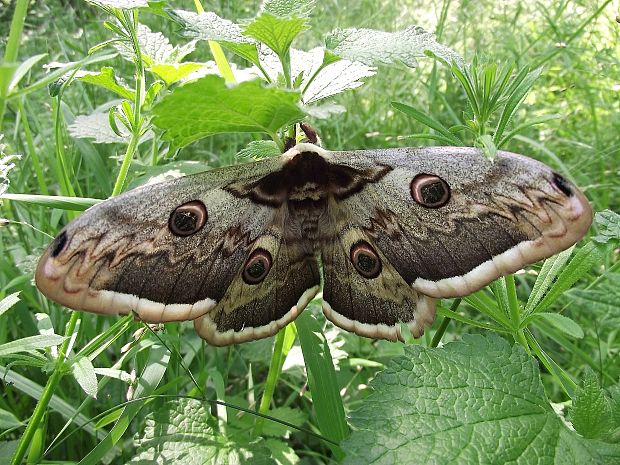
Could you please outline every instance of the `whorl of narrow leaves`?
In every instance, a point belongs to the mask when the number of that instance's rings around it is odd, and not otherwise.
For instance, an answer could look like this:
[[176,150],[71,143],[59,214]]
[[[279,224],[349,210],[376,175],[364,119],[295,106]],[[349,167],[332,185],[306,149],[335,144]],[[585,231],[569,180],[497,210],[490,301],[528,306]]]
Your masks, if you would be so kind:
[[544,393],[537,364],[518,344],[511,345],[497,336],[488,337],[467,335],[462,342],[454,342],[436,350],[415,345],[406,347],[404,356],[395,358],[389,368],[379,374],[371,385],[375,392],[366,399],[361,407],[350,415],[354,432],[342,445],[347,455],[346,464],[388,464],[393,463],[422,464],[477,463],[500,464],[506,463],[527,465],[603,463],[620,459],[620,447],[586,440],[569,430],[552,409]]

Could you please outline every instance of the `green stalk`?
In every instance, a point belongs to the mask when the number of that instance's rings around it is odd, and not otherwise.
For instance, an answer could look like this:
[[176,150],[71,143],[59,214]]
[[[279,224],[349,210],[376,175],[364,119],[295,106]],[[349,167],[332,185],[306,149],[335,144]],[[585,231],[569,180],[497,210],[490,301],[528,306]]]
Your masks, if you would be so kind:
[[[4,66],[9,66],[15,63],[17,59],[24,24],[29,2],[28,0],[16,0],[14,13],[12,19],[9,34],[7,41],[3,62]],[[6,112],[6,101],[8,89],[12,76],[11,71],[11,77],[7,77],[6,81],[0,86],[0,129],[1,131],[5,110]]]
[[25,430],[18,444],[10,465],[21,465],[22,461],[45,414],[50,401],[60,380],[64,374],[63,366],[66,359],[67,351],[75,328],[80,316],[79,312],[74,311],[71,315],[65,334],[65,340],[62,345],[57,358],[53,373],[48,380],[44,389],[42,395],[37,404]]
[[[443,336],[451,320],[450,317],[445,316],[435,334],[434,335],[430,345],[430,347],[437,347]],[[450,308],[450,312],[455,312],[460,304],[462,299],[457,297],[453,302]]]
[[[291,323],[277,333],[265,388],[259,407],[259,414],[266,415],[269,409],[281,371],[282,367],[295,339],[296,331],[294,323]],[[262,416],[257,419],[254,430],[254,435],[258,436],[261,434],[264,421]]]
[[516,342],[522,345],[530,355],[530,348],[525,336],[523,329],[520,329],[521,317],[514,276],[512,274],[504,277],[508,299],[508,303],[510,312],[510,317],[513,330],[513,336]]
[[[228,61],[220,45],[215,41],[209,39],[208,44],[211,52],[214,58],[214,60],[222,77],[224,77],[226,83],[230,84],[237,83],[233,73]],[[195,8],[198,14],[204,13],[204,9],[201,4],[200,0],[194,0]]]

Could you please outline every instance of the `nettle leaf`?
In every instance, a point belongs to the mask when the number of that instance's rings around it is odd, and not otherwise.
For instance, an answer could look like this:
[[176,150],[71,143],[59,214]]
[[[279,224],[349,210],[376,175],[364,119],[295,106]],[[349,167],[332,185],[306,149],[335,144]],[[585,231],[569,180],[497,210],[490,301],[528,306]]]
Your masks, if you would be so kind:
[[584,377],[580,387],[577,390],[569,416],[573,426],[578,433],[587,438],[596,439],[604,439],[610,435],[613,422],[613,418],[611,412],[611,405],[609,399],[605,394],[600,385],[597,375],[590,369],[586,369],[584,373]]
[[229,440],[220,433],[215,431],[209,420],[211,416],[208,405],[196,400],[183,398],[167,402],[162,408],[149,414],[146,419],[146,426],[140,435],[136,438],[137,452],[128,465],[144,465],[178,463],[186,465],[213,465],[225,463],[248,464],[276,464],[267,448],[257,444],[244,441],[240,435],[236,435],[234,441]]
[[186,79],[189,75],[208,67],[204,63],[186,62],[185,63],[171,64],[158,64],[151,66],[149,70],[165,82],[168,86],[173,83]]
[[264,0],[260,10],[279,17],[308,17],[312,12],[315,6],[315,0]]
[[302,119],[306,114],[297,106],[301,95],[297,92],[262,86],[259,80],[245,82],[232,87],[226,86],[224,79],[218,76],[207,76],[203,78],[180,87],[156,104],[153,109],[153,123],[165,131],[164,138],[172,141],[175,147],[182,147],[198,139],[220,133],[264,132],[274,137],[278,129]]
[[[137,33],[137,37],[143,59],[148,67],[154,64],[178,63],[187,55],[194,51],[196,45],[196,41],[192,41],[183,46],[173,46],[165,35],[159,32],[152,32],[148,26],[139,23]],[[121,41],[114,44],[122,57],[129,61],[133,62],[135,53],[130,42]]]
[[120,9],[148,8],[148,0],[86,0],[87,2],[96,6],[103,7],[110,7]]
[[248,145],[237,153],[237,158],[245,158],[254,160],[258,160],[275,156],[280,154],[280,151],[277,145],[274,141],[265,140],[251,141]]
[[126,99],[132,100],[134,96],[134,92],[132,90],[125,86],[123,81],[115,75],[114,69],[111,67],[104,67],[98,72],[93,72],[85,71],[80,73],[76,76],[77,80],[105,88],[117,94]]
[[255,42],[243,35],[241,28],[238,24],[223,18],[212,12],[197,13],[184,10],[174,10],[170,15],[173,20],[180,24],[183,28],[181,32],[184,36],[206,41],[210,40],[243,43],[253,43]]
[[537,363],[517,344],[511,345],[499,336],[464,336],[463,341],[446,344],[442,349],[406,345],[404,356],[396,357],[389,368],[378,374],[371,384],[374,391],[350,417],[355,432],[342,445],[347,455],[345,464],[386,464],[390,463],[427,464],[469,463],[558,464],[604,463],[604,454],[620,458],[620,447],[587,441],[567,428],[562,419],[555,414],[545,395]]
[[416,58],[426,56],[430,54],[448,63],[463,64],[463,59],[455,51],[437,42],[434,34],[426,31],[422,28],[417,26],[411,26],[404,30],[393,33],[368,29],[336,29],[327,36],[325,41],[328,49],[332,50],[338,56],[354,61],[359,61],[367,65],[390,64],[399,61],[410,67],[417,67],[418,63]]
[[283,57],[287,54],[293,41],[300,33],[308,28],[307,19],[295,17],[290,18],[275,16],[265,12],[260,15],[244,27],[243,31],[245,35],[249,36],[263,43],[275,52],[278,56]]
[[610,241],[616,241],[620,240],[620,215],[617,213],[610,210],[604,210],[595,214],[595,222],[598,228],[599,233],[591,239],[599,243],[606,243]]

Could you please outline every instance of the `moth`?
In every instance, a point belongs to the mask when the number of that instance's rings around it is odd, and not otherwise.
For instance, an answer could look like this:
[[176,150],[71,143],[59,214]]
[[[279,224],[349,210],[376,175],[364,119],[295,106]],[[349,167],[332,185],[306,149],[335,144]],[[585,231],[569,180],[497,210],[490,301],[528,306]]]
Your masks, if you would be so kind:
[[362,336],[392,340],[402,339],[401,322],[418,338],[435,317],[435,299],[460,297],[474,292],[495,279],[564,250],[584,236],[592,221],[592,210],[584,195],[569,181],[540,162],[514,153],[500,152],[492,163],[478,149],[455,147],[408,148],[331,152],[311,143],[300,143],[279,157],[214,170],[139,188],[94,206],[64,228],[41,257],[36,272],[36,284],[44,295],[67,307],[102,314],[126,314],[133,311],[142,320],[149,323],[192,320],[199,335],[212,345],[228,345],[270,336],[295,319],[321,289],[323,313],[333,324]]

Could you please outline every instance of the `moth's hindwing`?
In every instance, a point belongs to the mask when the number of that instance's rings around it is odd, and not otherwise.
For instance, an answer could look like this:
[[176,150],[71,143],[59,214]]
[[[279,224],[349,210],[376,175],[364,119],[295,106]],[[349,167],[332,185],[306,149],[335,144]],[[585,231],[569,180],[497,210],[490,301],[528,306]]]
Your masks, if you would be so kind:
[[298,315],[319,290],[321,280],[316,257],[322,260],[324,277],[323,306],[327,319],[360,335],[400,340],[400,322],[405,322],[416,337],[434,320],[436,298],[461,296],[475,291],[500,276],[568,248],[583,236],[592,222],[592,211],[581,191],[542,163],[502,151],[493,163],[485,159],[479,150],[463,148],[394,149],[332,153],[310,144],[299,144],[280,157],[219,169],[137,189],[93,207],[63,229],[42,257],[36,271],[36,284],[46,296],[68,307],[104,314],[135,313],[146,322],[193,320],[198,333],[213,345],[224,345],[272,335]]

